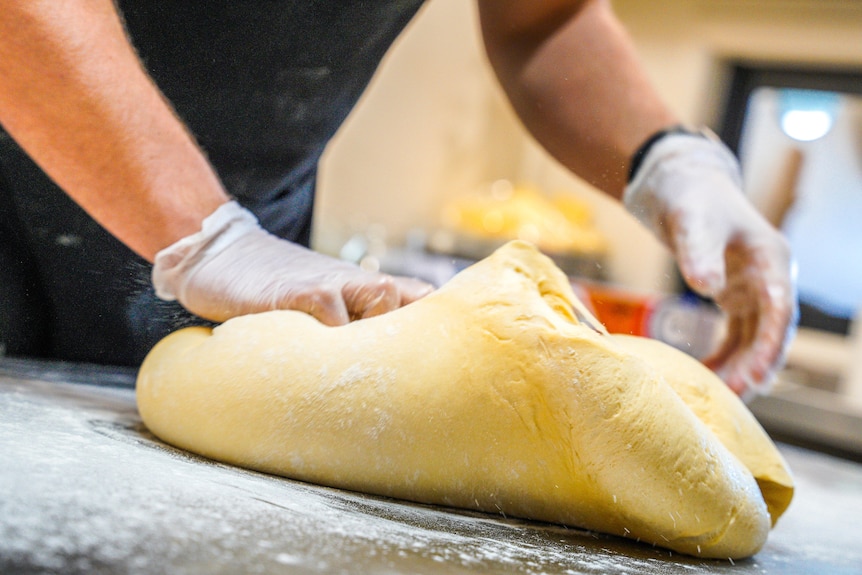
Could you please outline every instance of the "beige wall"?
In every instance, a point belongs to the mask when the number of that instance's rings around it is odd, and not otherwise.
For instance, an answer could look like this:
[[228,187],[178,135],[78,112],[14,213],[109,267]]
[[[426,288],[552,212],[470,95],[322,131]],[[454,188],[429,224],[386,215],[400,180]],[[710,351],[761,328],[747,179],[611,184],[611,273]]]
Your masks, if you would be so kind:
[[[566,189],[587,198],[595,207],[599,227],[610,238],[613,256],[610,262],[611,279],[643,289],[668,289],[671,266],[664,250],[614,203],[567,173],[538,149],[513,117],[486,64],[478,36],[474,4],[467,0],[431,0],[391,51],[374,82],[329,149],[322,166],[314,242],[319,249],[333,254],[350,234],[372,225],[384,227],[391,242],[400,243],[409,229],[431,229],[446,199],[498,178],[532,182],[550,191]],[[648,70],[664,98],[687,122],[712,124],[724,94],[723,63],[732,58],[862,66],[862,2],[851,0],[616,0],[613,5],[631,33]]]

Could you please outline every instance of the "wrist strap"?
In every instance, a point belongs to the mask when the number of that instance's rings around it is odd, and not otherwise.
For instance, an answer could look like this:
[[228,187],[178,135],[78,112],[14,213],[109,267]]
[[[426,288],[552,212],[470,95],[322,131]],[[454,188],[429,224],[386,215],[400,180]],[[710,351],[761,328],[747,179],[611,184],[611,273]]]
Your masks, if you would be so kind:
[[657,142],[667,135],[676,134],[688,135],[705,138],[709,136],[702,130],[694,130],[683,125],[679,124],[656,132],[647,139],[634,153],[631,160],[629,169],[627,182],[631,183],[648,152]]

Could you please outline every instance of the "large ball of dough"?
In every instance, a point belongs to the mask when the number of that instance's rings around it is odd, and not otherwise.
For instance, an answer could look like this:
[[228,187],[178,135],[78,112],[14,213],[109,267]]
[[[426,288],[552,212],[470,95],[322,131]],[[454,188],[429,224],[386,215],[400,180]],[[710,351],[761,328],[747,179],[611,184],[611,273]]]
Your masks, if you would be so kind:
[[748,411],[707,369],[665,345],[601,333],[579,321],[572,309],[582,309],[563,273],[529,244],[514,241],[468,269],[428,297],[391,313],[338,327],[328,327],[297,311],[276,311],[232,319],[215,329],[188,328],[169,335],[152,350],[139,372],[137,402],[146,426],[163,441],[217,460],[314,483],[434,504],[453,506],[571,525],[637,539],[682,552],[706,557],[741,558],[759,551],[771,526],[790,501],[793,484],[778,451]]

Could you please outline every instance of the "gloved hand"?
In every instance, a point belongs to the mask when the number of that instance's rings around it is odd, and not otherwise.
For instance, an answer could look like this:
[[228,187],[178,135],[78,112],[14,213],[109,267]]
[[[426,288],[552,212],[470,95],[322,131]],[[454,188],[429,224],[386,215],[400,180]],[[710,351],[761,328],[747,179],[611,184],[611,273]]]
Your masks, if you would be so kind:
[[179,301],[186,309],[204,318],[220,322],[236,316],[276,309],[292,309],[307,312],[326,325],[342,325],[352,320],[374,316],[396,309],[430,293],[431,286],[418,280],[365,271],[353,264],[317,253],[272,235],[260,227],[255,216],[235,202],[227,202],[203,221],[201,231],[178,241],[156,254],[152,276],[157,295],[162,299]]
[[660,138],[650,147],[623,196],[624,206],[669,247],[675,257],[683,278],[694,291],[715,301],[727,315],[727,333],[719,349],[705,361],[742,399],[750,399],[755,393],[767,393],[776,372],[783,364],[788,346],[794,334],[798,312],[795,281],[795,265],[785,238],[765,220],[743,194],[741,171],[736,158],[717,138],[671,133]]

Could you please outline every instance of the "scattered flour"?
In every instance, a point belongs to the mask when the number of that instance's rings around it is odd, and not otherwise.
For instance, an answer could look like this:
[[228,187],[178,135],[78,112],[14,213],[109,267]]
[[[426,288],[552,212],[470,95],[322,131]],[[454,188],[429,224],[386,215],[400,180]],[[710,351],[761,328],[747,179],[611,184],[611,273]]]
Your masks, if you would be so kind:
[[[355,573],[370,574],[419,573],[616,574],[697,574],[732,568],[727,562],[701,561],[655,548],[580,530],[401,502],[296,482],[208,461],[161,444],[142,427],[129,390],[0,378],[0,573],[28,572],[97,573]],[[736,563],[733,573],[779,573],[794,561],[822,560],[824,544],[811,537],[807,545],[796,540],[796,531],[786,530],[791,546],[780,539],[755,559]]]

